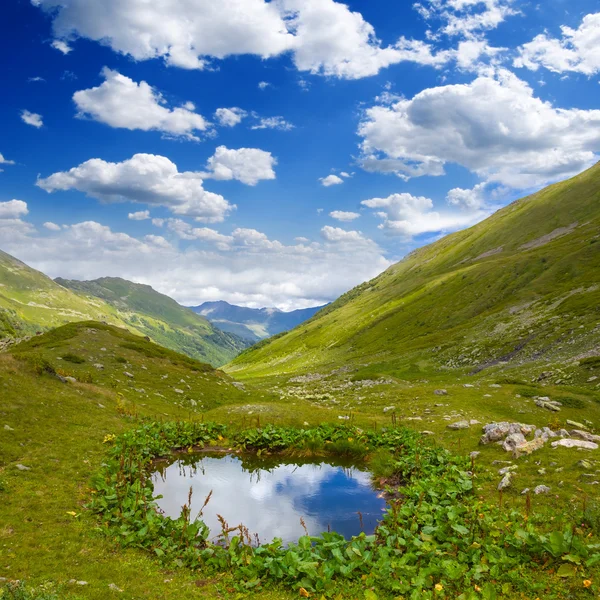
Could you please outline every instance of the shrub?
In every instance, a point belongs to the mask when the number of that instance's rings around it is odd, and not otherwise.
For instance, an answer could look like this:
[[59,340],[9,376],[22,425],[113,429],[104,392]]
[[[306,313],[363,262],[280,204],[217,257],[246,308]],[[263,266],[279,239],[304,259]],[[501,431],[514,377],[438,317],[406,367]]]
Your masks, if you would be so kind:
[[73,353],[66,353],[68,354],[64,354],[61,358],[65,361],[75,364],[82,364],[86,362],[85,359]]
[[577,409],[581,409],[586,407],[586,402],[578,398],[569,396],[564,396],[562,397],[557,397],[556,400],[560,402],[563,406]]

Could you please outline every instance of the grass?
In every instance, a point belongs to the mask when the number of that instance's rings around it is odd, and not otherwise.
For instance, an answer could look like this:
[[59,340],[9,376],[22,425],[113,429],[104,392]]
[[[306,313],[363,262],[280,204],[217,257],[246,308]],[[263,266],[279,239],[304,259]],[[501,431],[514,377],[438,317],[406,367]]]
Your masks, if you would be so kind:
[[[519,466],[514,486],[502,494],[503,509],[524,512],[527,502],[520,490],[542,484],[551,486],[551,494],[531,497],[532,510],[552,521],[558,503],[566,515],[579,512],[585,499],[598,495],[589,475],[600,470],[595,454],[546,448],[516,461],[497,446],[478,446],[480,425],[459,432],[446,429],[449,422],[467,417],[486,423],[495,420],[520,420],[542,426],[557,418],[563,427],[568,419],[600,422],[600,405],[587,389],[535,385],[545,396],[567,395],[587,403],[585,410],[566,406],[558,414],[548,413],[517,393],[522,384],[498,384],[494,373],[449,382],[439,373],[426,382],[419,380],[352,381],[352,373],[339,372],[318,381],[295,383],[284,377],[247,383],[243,391],[232,385],[230,376],[170,351],[156,349],[154,345],[123,330],[98,323],[71,324],[15,347],[11,354],[0,354],[0,387],[3,401],[0,410],[0,479],[2,483],[0,515],[0,577],[26,580],[28,585],[39,586],[51,582],[60,592],[60,598],[107,598],[111,582],[124,591],[125,598],[155,597],[158,589],[162,598],[237,598],[234,579],[226,574],[205,577],[184,569],[163,568],[154,559],[133,549],[121,549],[115,542],[96,533],[97,522],[82,508],[90,499],[89,483],[106,458],[105,436],[121,434],[139,425],[139,419],[201,421],[215,421],[236,429],[276,425],[302,427],[344,422],[337,417],[349,415],[351,424],[374,432],[392,426],[392,417],[382,409],[395,403],[395,419],[400,426],[433,431],[435,442],[464,457],[474,450],[482,451],[475,464],[480,476],[478,492],[492,504],[501,502],[496,489],[500,477],[494,461],[512,461]],[[277,587],[259,593],[260,598],[293,598],[298,593]],[[74,384],[62,384],[51,372],[67,372],[79,381]],[[320,444],[307,440],[299,455],[320,452]],[[69,352],[86,359],[78,365],[59,360]],[[352,454],[357,446],[346,440],[338,450]],[[386,456],[377,457],[377,472],[385,472]],[[88,581],[87,587],[68,584],[71,579]],[[578,465],[582,457],[590,460],[591,470]],[[435,396],[434,389],[447,388],[447,396]],[[17,463],[31,468],[28,472],[16,469]],[[347,594],[364,594],[349,586]],[[94,383],[80,383],[88,374]],[[476,387],[464,388],[464,381]]]

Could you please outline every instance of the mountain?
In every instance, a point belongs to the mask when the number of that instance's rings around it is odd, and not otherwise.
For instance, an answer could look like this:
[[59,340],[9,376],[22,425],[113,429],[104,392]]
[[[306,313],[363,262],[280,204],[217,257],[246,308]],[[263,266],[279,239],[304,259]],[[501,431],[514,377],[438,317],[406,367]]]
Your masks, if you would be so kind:
[[119,278],[104,277],[96,280],[88,281],[77,281],[58,278],[54,281],[61,286],[75,292],[81,297],[96,298],[109,305],[123,322],[138,331],[150,337],[159,344],[216,366],[226,363],[249,345],[245,340],[217,328],[204,317],[181,305],[171,298],[154,290],[151,286],[132,282]]
[[94,320],[105,321],[125,327],[125,322],[121,320],[114,309],[108,304],[97,299],[82,297],[59,285],[42,273],[33,269],[17,259],[0,250],[0,339],[10,336],[21,337],[33,334],[39,330],[44,330],[74,321]]
[[24,337],[72,322],[93,320],[100,321],[127,328],[139,335],[146,335],[164,346],[217,366],[226,363],[247,346],[247,342],[233,335],[223,332],[199,315],[179,305],[172,299],[156,292],[152,288],[118,279],[107,278],[93,282],[71,282],[64,280],[55,281],[6,253],[0,251],[0,340]]
[[520,370],[539,378],[549,377],[563,384],[570,377],[584,377],[575,373],[577,360],[600,355],[600,163],[573,178],[553,185],[513,203],[478,224],[415,251],[376,278],[349,291],[301,327],[244,352],[226,368],[239,378],[344,368],[356,371],[356,377],[383,374],[407,378],[435,374],[470,374],[487,370],[500,371]]
[[206,302],[198,306],[190,308],[195,312],[204,316],[221,329],[235,334],[245,339],[255,342],[291,329],[311,318],[325,306],[296,310],[289,312],[284,312],[274,308],[268,308],[254,309],[232,305],[224,301]]

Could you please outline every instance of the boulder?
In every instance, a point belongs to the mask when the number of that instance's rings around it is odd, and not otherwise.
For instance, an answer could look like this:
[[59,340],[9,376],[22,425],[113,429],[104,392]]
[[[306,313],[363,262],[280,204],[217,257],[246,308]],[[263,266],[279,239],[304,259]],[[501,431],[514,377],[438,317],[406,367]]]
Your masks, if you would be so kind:
[[552,448],[562,447],[569,448],[580,448],[585,449],[594,450],[598,449],[598,444],[589,441],[572,439],[563,439],[552,442]]
[[586,430],[589,428],[587,427],[581,423],[571,420],[567,419],[566,424],[576,429],[581,430]]
[[530,441],[517,445],[513,450],[513,454],[515,458],[519,458],[523,455],[528,455],[537,450],[543,447],[546,440],[542,437],[537,437]]
[[448,393],[446,389],[436,389],[435,391],[434,389],[434,394],[439,396],[443,396],[448,395]]
[[513,451],[519,446],[523,445],[528,442],[525,437],[522,433],[518,432],[519,433],[512,433],[507,436],[502,444],[503,449],[509,452]]
[[540,407],[554,412],[559,412],[561,404],[556,401],[552,401],[547,397],[539,397],[534,399],[535,404]]
[[513,472],[511,471],[506,473],[498,485],[498,489],[499,491],[503,490],[507,488],[511,485],[513,476]]
[[596,443],[600,442],[600,435],[595,435],[583,430],[578,429],[570,430],[570,435],[575,438],[591,442],[596,442]]
[[391,412],[389,411],[394,411],[396,407],[393,404],[392,406],[388,406],[383,408],[383,412],[386,413]]
[[447,428],[454,430],[468,429],[469,427],[469,422],[465,420],[461,420],[451,424],[447,425]]
[[538,485],[538,486],[534,488],[534,492],[536,495],[541,494],[549,493],[551,490],[551,488],[547,486],[543,485]]

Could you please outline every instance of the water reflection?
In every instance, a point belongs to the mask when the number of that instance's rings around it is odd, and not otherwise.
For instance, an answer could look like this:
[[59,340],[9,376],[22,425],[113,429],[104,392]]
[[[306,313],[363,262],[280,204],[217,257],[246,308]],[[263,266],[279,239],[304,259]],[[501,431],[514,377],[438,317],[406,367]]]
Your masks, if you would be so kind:
[[302,517],[310,535],[317,535],[329,529],[350,537],[364,531],[368,534],[373,532],[385,508],[385,501],[372,489],[368,473],[350,465],[328,462],[297,464],[286,464],[244,459],[234,456],[205,456],[177,460],[153,475],[155,495],[163,495],[157,502],[160,508],[167,516],[177,517],[187,500],[190,486],[193,490],[191,510],[192,517],[196,517],[208,494],[212,491],[210,502],[203,510],[202,518],[215,536],[222,530],[216,515],[222,515],[232,528],[242,523],[253,535],[257,533],[261,542],[267,542],[276,537],[282,538],[285,544],[294,541],[305,533],[300,521]]

